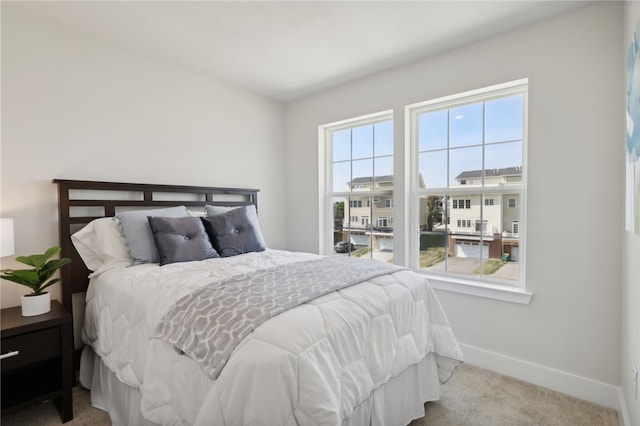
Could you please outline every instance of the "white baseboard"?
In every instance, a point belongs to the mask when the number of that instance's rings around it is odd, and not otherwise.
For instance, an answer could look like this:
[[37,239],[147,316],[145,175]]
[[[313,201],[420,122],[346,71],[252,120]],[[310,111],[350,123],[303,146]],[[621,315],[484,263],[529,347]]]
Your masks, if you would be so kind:
[[630,418],[628,413],[622,388],[619,388],[618,390],[619,408],[618,406],[619,420],[619,426],[631,426]]
[[470,364],[562,393],[597,404],[618,410],[622,410],[620,417],[628,419],[621,388],[613,385],[583,377],[574,374],[493,352],[460,343],[460,347],[464,356],[464,360]]

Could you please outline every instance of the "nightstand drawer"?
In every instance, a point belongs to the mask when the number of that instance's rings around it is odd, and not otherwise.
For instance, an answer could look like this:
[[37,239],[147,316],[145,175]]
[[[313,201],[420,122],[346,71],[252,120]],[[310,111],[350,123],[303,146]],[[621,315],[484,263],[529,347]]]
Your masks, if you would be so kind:
[[0,360],[1,371],[3,372],[58,356],[61,354],[60,345],[60,327],[52,327],[45,329],[2,339],[0,348],[1,354],[4,358]]

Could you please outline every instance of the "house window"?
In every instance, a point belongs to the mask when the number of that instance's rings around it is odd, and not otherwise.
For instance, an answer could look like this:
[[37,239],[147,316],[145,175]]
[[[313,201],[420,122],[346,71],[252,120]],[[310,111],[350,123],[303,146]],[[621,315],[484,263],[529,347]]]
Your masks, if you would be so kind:
[[[513,230],[513,222],[518,221],[518,228],[524,224],[521,208],[525,200],[525,165],[528,81],[522,80],[406,106],[410,132],[410,146],[413,204],[420,207],[411,209],[411,262],[413,268],[444,284],[471,283],[475,282],[524,287],[522,265],[525,251],[521,232],[510,238],[509,244],[518,247],[519,261],[509,267],[515,272],[495,274],[502,268],[483,268],[483,261],[491,260],[494,255],[498,261],[502,253],[502,237]],[[426,215],[421,211],[431,196],[445,199],[443,216],[447,218],[445,222],[427,232]],[[493,207],[495,199],[505,200],[508,207],[498,211]],[[467,250],[455,250],[470,244],[475,248]],[[469,267],[470,262],[477,262],[477,267]],[[472,234],[462,227],[476,230]],[[424,182],[424,187],[418,187],[417,182]],[[448,223],[458,224],[453,230]]]
[[[370,238],[373,228],[369,218],[378,218],[380,213],[389,213],[376,203],[384,198],[393,199],[393,118],[391,110],[380,113],[320,126],[321,169],[321,193],[323,197],[322,221],[320,241],[320,253],[352,256],[352,253],[335,253],[333,248],[337,240],[344,241],[354,240],[358,246],[369,245],[365,255],[359,257],[382,258],[376,238]],[[361,208],[354,220],[340,227],[340,215],[355,216],[349,212],[343,212],[335,206],[346,205],[348,209]],[[390,246],[388,239],[385,245],[384,261],[388,260]],[[390,222],[384,218],[385,228],[391,228]],[[393,232],[388,234],[392,241]],[[364,251],[358,250],[359,255]],[[365,210],[368,214],[362,215]]]
[[393,199],[386,199],[385,202],[385,208],[393,208]]
[[512,224],[512,233],[515,234],[519,234],[519,222],[517,221],[513,221]]
[[388,225],[388,221],[387,217],[379,217],[377,220],[377,227],[381,228],[383,227],[387,227]]
[[483,221],[477,220],[475,222],[475,231],[478,232],[485,233],[487,232],[487,228],[488,222],[487,220],[481,220]]

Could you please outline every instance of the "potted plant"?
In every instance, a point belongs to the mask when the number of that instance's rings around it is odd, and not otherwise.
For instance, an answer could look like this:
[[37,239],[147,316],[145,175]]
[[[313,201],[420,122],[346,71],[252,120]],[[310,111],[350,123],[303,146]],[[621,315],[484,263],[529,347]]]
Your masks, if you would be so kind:
[[23,296],[21,302],[23,316],[33,316],[43,314],[49,312],[51,308],[50,299],[50,293],[43,291],[60,280],[60,278],[51,278],[61,267],[71,262],[70,258],[51,259],[54,255],[58,254],[61,250],[59,246],[50,247],[44,254],[36,254],[28,256],[19,256],[14,260],[32,267],[33,268],[18,270],[8,269],[0,270],[1,278],[29,287],[32,291],[31,293]]

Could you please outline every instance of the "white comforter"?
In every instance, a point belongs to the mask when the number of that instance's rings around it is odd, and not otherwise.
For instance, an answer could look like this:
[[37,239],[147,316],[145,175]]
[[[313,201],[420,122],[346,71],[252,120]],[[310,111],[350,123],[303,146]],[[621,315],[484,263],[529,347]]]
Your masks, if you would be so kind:
[[445,382],[462,357],[447,320],[433,291],[423,278],[407,270],[394,272],[322,297],[283,313],[265,322],[242,341],[217,379],[211,380],[199,365],[152,336],[162,316],[177,299],[204,285],[241,273],[291,262],[310,259],[316,255],[272,250],[227,258],[165,265],[148,264],[110,270],[92,278],[89,289],[82,338],[97,353],[122,382],[142,392],[142,414],[151,421],[166,425],[242,425],[282,425],[307,424],[337,425],[349,418],[354,408],[368,398],[371,392],[402,371],[432,353],[437,355],[440,379]]

